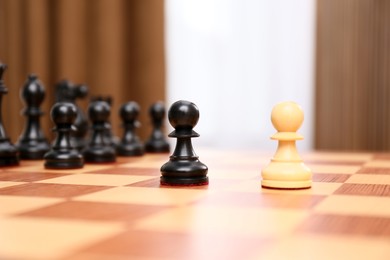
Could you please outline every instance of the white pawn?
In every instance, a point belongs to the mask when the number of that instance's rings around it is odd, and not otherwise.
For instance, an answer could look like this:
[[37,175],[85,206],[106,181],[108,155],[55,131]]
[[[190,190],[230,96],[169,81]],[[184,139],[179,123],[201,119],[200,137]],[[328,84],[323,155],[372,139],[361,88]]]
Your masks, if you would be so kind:
[[271,137],[271,139],[280,141],[279,142],[277,150],[269,165],[262,170],[262,181],[261,183],[263,187],[283,189],[294,189],[311,188],[312,179],[312,175],[311,171],[303,162],[298,153],[296,146],[296,140],[301,140],[304,138],[296,132],[300,127],[303,122],[304,116],[303,111],[299,105],[293,102],[284,102],[276,105],[273,109],[271,115],[271,120],[274,127],[278,132]]

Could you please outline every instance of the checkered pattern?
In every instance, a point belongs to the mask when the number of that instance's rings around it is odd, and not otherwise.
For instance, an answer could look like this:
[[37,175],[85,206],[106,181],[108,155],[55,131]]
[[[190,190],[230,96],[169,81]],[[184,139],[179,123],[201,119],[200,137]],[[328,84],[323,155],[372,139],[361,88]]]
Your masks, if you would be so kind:
[[116,164],[87,165],[81,170],[45,170],[42,162],[23,162],[19,167],[0,169],[0,259],[209,259],[390,259],[390,155],[365,153],[312,153],[301,155],[314,174],[312,188],[304,190],[286,190],[264,189],[260,188],[260,172],[272,155],[246,151],[200,151],[201,161],[208,165],[210,182],[209,186],[187,187],[159,187],[159,168],[168,159],[168,155],[148,155],[137,158],[120,158]]

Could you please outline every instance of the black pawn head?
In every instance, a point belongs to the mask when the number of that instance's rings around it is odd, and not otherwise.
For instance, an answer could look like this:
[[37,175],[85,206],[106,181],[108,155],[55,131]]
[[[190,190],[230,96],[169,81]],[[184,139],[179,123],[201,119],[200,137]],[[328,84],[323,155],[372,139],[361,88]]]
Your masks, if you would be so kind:
[[74,96],[78,98],[83,98],[87,96],[88,94],[88,87],[85,85],[77,85],[76,87],[75,85],[74,92]]
[[57,102],[52,108],[50,114],[53,121],[57,126],[64,125],[72,125],[74,122],[76,118],[77,114],[77,110],[75,105],[71,103],[65,102]]
[[123,105],[120,110],[120,116],[124,123],[125,122],[135,122],[139,114],[140,109],[139,105],[135,102],[131,101],[133,102],[128,102]]
[[45,92],[44,87],[43,87],[41,82],[40,82],[35,74],[30,74],[28,77],[26,82],[22,90],[21,95],[22,97],[29,106],[38,107],[43,101],[45,96]]
[[104,101],[94,101],[89,105],[88,112],[89,116],[92,121],[92,122],[101,123],[106,122],[108,119],[110,115],[110,107],[108,103]]
[[163,119],[165,115],[165,108],[163,103],[162,102],[158,102],[154,104],[150,107],[149,113],[153,120],[159,121],[163,120]]
[[170,124],[176,129],[170,136],[175,136],[177,137],[184,136],[182,137],[189,136],[193,137],[200,136],[191,130],[196,126],[199,119],[199,110],[197,106],[193,103],[188,101],[181,100],[174,103],[170,108],[168,112],[168,116]]

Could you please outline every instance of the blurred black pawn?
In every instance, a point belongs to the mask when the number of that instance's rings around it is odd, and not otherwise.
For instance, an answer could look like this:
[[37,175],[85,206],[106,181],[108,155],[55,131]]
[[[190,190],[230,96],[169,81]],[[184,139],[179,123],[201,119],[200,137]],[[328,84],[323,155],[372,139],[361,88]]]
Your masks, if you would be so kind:
[[89,105],[88,112],[89,117],[92,122],[92,136],[90,142],[84,150],[83,153],[86,162],[98,163],[111,162],[115,162],[116,158],[116,153],[115,149],[111,144],[107,142],[104,135],[107,127],[107,122],[109,118],[110,114],[110,107],[108,103],[104,101],[94,101]]
[[164,118],[165,116],[165,110],[164,106],[162,102],[157,102],[150,107],[149,112],[152,121],[153,127],[153,129],[150,137],[146,143],[145,144],[145,151],[151,153],[162,153],[169,152],[170,148],[169,144],[165,138],[162,130]]
[[[113,134],[110,120],[108,119],[106,123],[106,129],[104,133],[105,142],[109,144],[114,147],[116,147],[119,143],[119,138]],[[108,96],[95,96],[91,98],[91,102],[98,101],[105,101],[110,107],[111,109],[113,101],[112,97]]]
[[170,160],[161,167],[161,185],[208,185],[208,179],[207,174],[208,170],[207,166],[200,162],[192,147],[191,138],[194,137],[199,137],[199,134],[192,130],[199,120],[199,111],[196,105],[188,101],[181,100],[174,103],[170,108],[168,113],[169,123],[176,129],[168,136],[177,138],[177,141],[175,149],[173,153],[170,157]]
[[67,80],[63,80],[56,84],[56,102],[68,102],[74,104],[76,108],[77,112],[77,116],[74,125],[76,129],[75,131],[72,131],[70,140],[73,146],[80,150],[84,148],[87,142],[86,137],[88,133],[89,128],[88,121],[87,117],[82,109],[77,105],[76,100],[85,98],[88,94],[88,87],[85,85],[79,84],[81,85],[75,85]]
[[138,128],[140,124],[137,118],[139,114],[139,109],[140,111],[139,105],[135,102],[128,102],[121,107],[120,112],[120,116],[123,122],[123,126],[124,130],[123,137],[120,142],[117,146],[117,154],[121,156],[139,156],[144,154],[143,146],[135,132],[136,128]]
[[44,155],[50,148],[48,141],[45,137],[40,126],[40,118],[43,113],[40,108],[45,96],[45,92],[44,88],[39,80],[38,80],[36,75],[30,74],[21,92],[21,98],[25,101],[26,107],[23,112],[26,117],[26,123],[22,135],[20,136],[17,144],[20,154],[19,154],[21,159],[42,159]]
[[56,126],[53,130],[57,132],[57,135],[51,150],[44,155],[45,163],[45,168],[58,169],[65,169],[82,168],[84,163],[83,162],[83,158],[79,151],[71,144],[70,139],[71,130],[75,130],[73,124],[77,116],[77,110],[75,105],[71,103],[65,102],[57,102],[52,108],[50,113],[52,121],[54,122]]
[[[10,140],[7,136],[2,122],[2,112],[1,110],[0,112],[0,166],[9,166],[18,165],[19,163],[18,151],[16,147],[12,144]],[[1,109],[2,100],[3,94],[7,94],[8,90],[4,83],[2,78],[3,74],[7,67],[7,65],[3,64],[0,63],[0,111]]]

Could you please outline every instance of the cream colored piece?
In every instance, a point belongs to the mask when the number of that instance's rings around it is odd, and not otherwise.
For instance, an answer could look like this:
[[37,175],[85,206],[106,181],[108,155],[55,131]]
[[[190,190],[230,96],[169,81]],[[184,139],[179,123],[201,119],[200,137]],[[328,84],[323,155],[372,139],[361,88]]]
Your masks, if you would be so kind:
[[262,186],[268,188],[291,189],[311,188],[312,179],[312,175],[311,171],[303,162],[298,153],[296,146],[296,141],[304,138],[296,132],[297,132],[303,122],[304,116],[303,112],[300,106],[293,102],[284,102],[276,105],[273,109],[271,115],[271,120],[273,125],[278,132],[272,136],[271,139],[280,141],[279,142],[277,150],[269,165],[262,170]]

